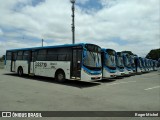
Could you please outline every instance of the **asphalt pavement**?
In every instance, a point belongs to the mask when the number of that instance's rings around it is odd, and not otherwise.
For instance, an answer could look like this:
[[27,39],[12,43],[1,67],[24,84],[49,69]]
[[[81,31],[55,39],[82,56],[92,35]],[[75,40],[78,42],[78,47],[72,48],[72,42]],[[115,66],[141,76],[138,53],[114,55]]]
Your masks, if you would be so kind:
[[[122,78],[117,79],[103,80],[91,83],[92,82],[72,81],[70,80],[62,84],[56,82],[53,78],[39,77],[33,77],[26,75],[22,77],[17,76],[15,73],[11,73],[4,70],[0,68],[0,111],[160,111],[160,72],[156,72],[158,71],[147,73],[145,74]],[[100,120],[105,118],[93,118]],[[84,118],[89,120],[91,118]],[[69,119],[68,117],[64,120]],[[118,120],[118,118],[113,118]],[[126,117],[122,119],[127,119]]]

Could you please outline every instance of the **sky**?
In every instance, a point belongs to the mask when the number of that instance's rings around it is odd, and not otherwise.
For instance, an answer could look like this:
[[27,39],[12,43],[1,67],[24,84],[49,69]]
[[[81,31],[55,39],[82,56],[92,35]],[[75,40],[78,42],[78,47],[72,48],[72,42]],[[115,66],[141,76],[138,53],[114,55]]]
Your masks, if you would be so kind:
[[[91,43],[96,44],[104,48],[110,48],[116,50],[117,52],[126,50],[131,51],[141,57],[145,57],[148,52],[152,49],[160,48],[160,0],[76,0],[75,9],[75,43]],[[71,15],[72,13],[70,0],[5,0],[1,0],[0,9],[0,57],[4,54],[7,49],[24,48],[41,46],[41,39],[44,38],[44,45],[48,46],[66,44],[71,44],[72,42],[71,19],[72,21]]]

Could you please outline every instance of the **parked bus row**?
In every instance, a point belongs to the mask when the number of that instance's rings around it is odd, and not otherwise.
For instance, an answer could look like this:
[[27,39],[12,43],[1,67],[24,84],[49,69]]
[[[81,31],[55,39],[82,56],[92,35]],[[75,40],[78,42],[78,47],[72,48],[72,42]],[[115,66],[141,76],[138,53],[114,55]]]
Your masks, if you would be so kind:
[[130,55],[126,53],[118,52],[112,49],[103,49],[97,45],[93,44],[87,44],[81,43],[83,44],[72,44],[52,46],[43,47],[39,47],[19,49],[7,50],[5,58],[5,70],[12,72],[16,72],[19,76],[23,76],[23,74],[27,74],[32,76],[36,75],[37,76],[42,76],[55,78],[59,82],[64,82],[66,79],[75,80],[89,81],[89,82],[102,79],[118,77],[132,75],[138,73],[138,74],[146,72],[153,71],[158,69],[158,62],[154,60],[139,57],[136,55]]

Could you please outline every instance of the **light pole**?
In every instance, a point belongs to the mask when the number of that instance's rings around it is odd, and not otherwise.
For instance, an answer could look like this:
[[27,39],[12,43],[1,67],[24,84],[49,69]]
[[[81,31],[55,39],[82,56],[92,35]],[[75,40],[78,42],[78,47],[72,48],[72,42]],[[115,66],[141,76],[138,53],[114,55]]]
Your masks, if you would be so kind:
[[72,22],[71,26],[72,30],[72,43],[75,44],[75,13],[74,15],[75,9],[75,5],[74,7],[75,3],[76,0],[70,0],[70,1],[72,4]]
[[44,39],[42,37],[42,48],[43,46]]

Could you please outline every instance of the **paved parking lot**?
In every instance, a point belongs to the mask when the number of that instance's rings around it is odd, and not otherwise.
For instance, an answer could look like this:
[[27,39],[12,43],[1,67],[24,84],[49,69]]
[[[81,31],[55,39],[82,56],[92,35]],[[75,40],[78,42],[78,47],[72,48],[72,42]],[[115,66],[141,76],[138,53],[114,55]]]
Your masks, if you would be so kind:
[[4,62],[2,61],[0,61],[0,69],[3,69],[4,67]]
[[160,73],[156,72],[153,72],[145,74],[122,78],[109,80],[104,80],[92,83],[85,82],[79,81],[69,81],[63,84],[56,83],[53,78],[37,77],[28,77],[27,75],[22,78],[17,76],[16,74],[7,72],[0,68],[0,111],[149,111],[160,111]]

